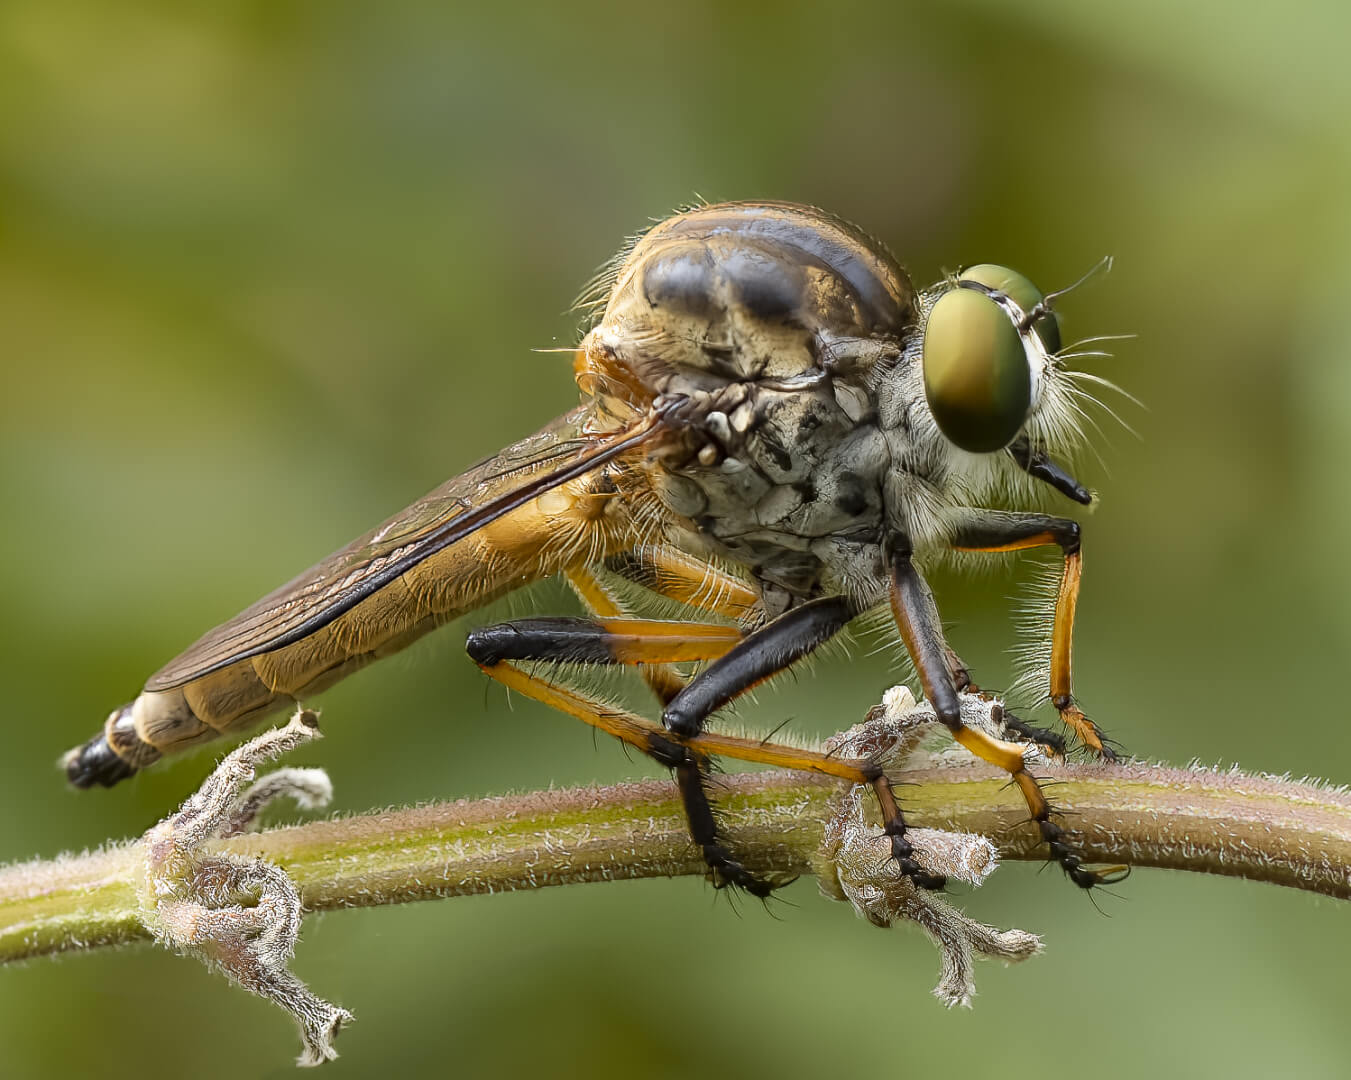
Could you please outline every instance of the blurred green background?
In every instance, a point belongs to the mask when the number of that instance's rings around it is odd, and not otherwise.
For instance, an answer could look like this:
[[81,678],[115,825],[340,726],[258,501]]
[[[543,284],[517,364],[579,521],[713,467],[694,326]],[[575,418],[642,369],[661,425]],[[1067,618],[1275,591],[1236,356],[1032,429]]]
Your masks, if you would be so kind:
[[[1118,267],[1063,303],[1068,335],[1138,333],[1096,368],[1148,404],[1124,409],[1140,440],[1111,425],[1082,472],[1105,496],[1090,521],[1075,677],[1088,711],[1135,753],[1351,781],[1351,731],[1338,695],[1351,639],[1347,422],[1351,409],[1351,84],[1344,3],[1256,4],[895,3],[480,6],[422,3],[18,2],[0,6],[0,676],[4,688],[0,860],[55,853],[142,831],[201,781],[213,754],[178,762],[110,791],[67,791],[53,763],[196,635],[469,463],[537,426],[575,401],[565,358],[529,351],[573,341],[572,296],[627,232],[690,198],[783,198],[821,204],[884,238],[923,283],[960,264],[995,259],[1055,288],[1111,253]],[[596,886],[333,915],[307,922],[296,969],[359,1016],[324,1075],[819,1075],[844,1069],[886,1075],[1346,1075],[1345,971],[1351,963],[1351,921],[1344,905],[1243,882],[1139,871],[1101,914],[1058,874],[1019,864],[961,902],[977,916],[1046,934],[1046,954],[1016,969],[984,964],[975,1011],[944,1012],[929,996],[937,958],[918,932],[877,932],[800,881],[772,919],[751,903],[738,914],[695,879]],[[484,685],[452,627],[324,695],[326,740],[299,757],[331,769],[341,810],[629,777],[644,767],[574,723]],[[289,1019],[189,961],[143,947],[0,971],[0,1075],[287,1076],[299,1045]],[[853,721],[889,681],[883,660],[859,655],[763,696],[748,721],[825,733]],[[936,582],[954,642],[989,686],[1008,682],[1012,577]]]

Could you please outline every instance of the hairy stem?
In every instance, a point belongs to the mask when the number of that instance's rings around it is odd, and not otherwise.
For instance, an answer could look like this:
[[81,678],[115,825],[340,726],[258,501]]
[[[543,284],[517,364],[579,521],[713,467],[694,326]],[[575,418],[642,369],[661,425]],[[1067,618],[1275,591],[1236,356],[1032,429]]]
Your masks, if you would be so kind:
[[[675,789],[666,782],[650,782],[448,803],[279,828],[218,842],[217,850],[263,857],[283,867],[299,888],[306,910],[324,910],[593,881],[704,874],[703,862],[690,844]],[[1134,765],[1045,766],[1060,805],[1092,859],[1227,875],[1287,885],[1342,898],[1351,896],[1351,794],[1323,787],[1247,775]],[[0,961],[149,938],[136,899],[146,855],[139,840],[88,854],[15,865],[0,871]],[[765,772],[723,777],[721,803],[739,855],[754,871],[809,874],[814,871],[832,783],[794,773]],[[906,772],[903,798],[915,824],[980,833],[995,839],[1005,857],[1041,859],[1035,831],[1024,824],[1025,810],[1002,776],[978,764]]]

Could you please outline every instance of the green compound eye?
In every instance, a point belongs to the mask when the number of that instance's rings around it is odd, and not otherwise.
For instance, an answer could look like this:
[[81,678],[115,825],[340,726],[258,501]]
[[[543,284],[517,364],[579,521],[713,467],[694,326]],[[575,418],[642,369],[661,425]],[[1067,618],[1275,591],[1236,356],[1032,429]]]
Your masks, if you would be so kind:
[[[942,295],[931,308],[925,329],[922,353],[925,393],[931,412],[944,435],[957,446],[972,453],[988,453],[1002,449],[1012,441],[1025,422],[1031,405],[1031,370],[1014,314],[984,290],[957,286]],[[1009,269],[983,263],[960,274],[958,281],[971,281],[1010,298],[1025,314],[1040,302],[1043,296],[1026,278]],[[1049,353],[1059,348],[1059,328],[1052,314],[1039,319],[1034,330]]]
[[[1029,279],[1014,270],[995,264],[978,264],[961,272],[958,279],[977,282],[1012,299],[1025,314],[1032,311],[1045,297]],[[1053,355],[1061,350],[1060,330],[1057,316],[1051,312],[1038,319],[1033,326],[1047,352]]]

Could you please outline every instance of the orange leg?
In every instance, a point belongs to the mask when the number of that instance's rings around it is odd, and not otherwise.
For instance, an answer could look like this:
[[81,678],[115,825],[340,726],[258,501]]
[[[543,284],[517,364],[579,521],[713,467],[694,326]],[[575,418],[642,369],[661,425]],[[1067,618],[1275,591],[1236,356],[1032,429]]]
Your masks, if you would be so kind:
[[[607,569],[670,599],[744,623],[761,613],[758,594],[745,582],[719,568],[671,547],[660,547],[616,555],[607,560]],[[818,772],[874,787],[886,833],[892,837],[893,854],[903,872],[923,888],[942,888],[945,879],[925,872],[914,860],[912,850],[904,837],[906,826],[890,780],[874,762],[843,762],[835,757],[761,741],[755,742],[706,732],[701,729],[696,741],[705,752],[798,770]],[[715,824],[710,824],[712,807],[707,790],[707,768],[701,760],[674,766],[693,835],[716,832]],[[593,614],[613,617],[628,612],[621,598],[592,571],[568,571],[569,582]],[[640,669],[663,706],[669,706],[685,685],[685,680],[673,666],[646,664]],[[962,671],[961,687],[968,682],[959,659],[952,655],[953,671]],[[739,686],[742,693],[756,683]],[[704,703],[710,710],[716,702]]]
[[688,739],[672,734],[653,721],[531,672],[513,661],[500,661],[494,665],[480,664],[485,673],[497,681],[527,697],[565,713],[615,737],[639,750],[662,759],[672,754],[671,747],[683,747],[704,757],[723,756],[774,767],[814,773],[856,783],[873,783],[878,767],[869,760],[842,758],[825,752],[782,745],[750,738],[707,732]]
[[[759,597],[750,585],[715,566],[669,547],[652,547],[624,553],[607,560],[606,569],[664,597],[742,623],[758,611]],[[591,613],[603,618],[618,618],[632,615],[631,607],[617,590],[592,568],[579,568],[565,571],[567,581]],[[685,675],[669,664],[644,663],[641,669],[642,676],[662,705],[669,703],[687,682]]]
[[660,595],[707,612],[743,623],[756,620],[760,612],[760,596],[752,585],[716,566],[673,548],[663,546],[644,548],[611,556],[605,563],[607,569]]
[[[606,618],[619,618],[631,615],[630,609],[621,596],[591,569],[581,568],[567,571],[564,576],[582,602],[593,615]],[[685,685],[686,679],[679,669],[668,663],[648,663],[640,667],[641,675],[661,704],[669,702]]]
[[[643,752],[672,767],[692,837],[698,842],[715,884],[736,884],[755,894],[767,895],[775,883],[750,875],[718,840],[717,822],[711,799],[708,762],[701,753],[677,746],[652,729]],[[714,568],[700,566],[691,557],[673,551],[669,560],[628,554],[611,572],[623,575],[652,590],[681,602],[722,610],[718,605],[738,595],[732,586],[743,587]],[[605,619],[618,619],[633,614],[620,592],[594,570],[584,568],[566,571],[568,582],[591,613]],[[663,707],[673,700],[688,683],[684,673],[672,663],[648,662],[638,665],[643,678]],[[573,706],[571,713],[590,712],[582,718],[588,721],[601,715],[586,708],[586,702],[569,693]],[[633,649],[615,649],[613,653],[635,657]],[[707,637],[716,640],[716,628],[704,627]],[[661,573],[662,566],[670,566],[673,572]],[[652,549],[659,555],[664,549]]]
[[717,754],[774,766],[814,772],[857,783],[884,784],[890,790],[880,767],[873,762],[842,759],[818,752],[723,735],[705,734],[688,740],[672,734],[648,720],[534,674],[510,660],[478,661],[484,673],[519,693],[565,713],[618,738],[674,770],[693,840],[699,847],[716,886],[733,885],[761,898],[786,881],[761,878],[738,860],[722,841],[707,787],[708,755]]
[[[823,753],[703,732],[704,721],[714,710],[796,661],[843,627],[853,616],[854,608],[843,597],[823,597],[796,608],[747,636],[735,627],[713,624],[663,622],[626,618],[534,618],[473,631],[466,645],[470,655],[487,674],[514,689],[610,733],[674,769],[694,838],[701,848],[717,883],[738,885],[757,895],[767,895],[772,886],[750,874],[718,839],[707,783],[707,756],[717,754],[760,763],[815,772],[873,786],[882,808],[885,826],[902,871],[923,887],[940,887],[943,881],[921,869],[904,837],[905,827],[888,778],[874,761],[843,761]],[[538,660],[574,663],[651,665],[690,660],[717,660],[667,702],[661,728],[523,669],[519,662]]]
[[1119,880],[1128,870],[1124,867],[1091,868],[1084,866],[1079,853],[1066,841],[1064,832],[1051,818],[1052,808],[1026,765],[1023,746],[997,739],[962,722],[959,696],[948,665],[948,651],[935,604],[926,582],[912,563],[910,553],[903,551],[893,554],[891,604],[903,640],[919,674],[925,694],[941,722],[950,729],[954,739],[978,757],[1008,772],[1019,788],[1051,854],[1076,884],[1084,888]]
[[1075,705],[1071,685],[1072,635],[1080,584],[1082,560],[1080,526],[1072,520],[1037,514],[976,510],[960,524],[949,542],[954,549],[983,552],[1010,552],[1050,544],[1060,546],[1064,559],[1062,573],[1057,592],[1053,624],[1049,687],[1051,700],[1066,725],[1095,753],[1107,760],[1116,760],[1116,753],[1104,742],[1100,729]]

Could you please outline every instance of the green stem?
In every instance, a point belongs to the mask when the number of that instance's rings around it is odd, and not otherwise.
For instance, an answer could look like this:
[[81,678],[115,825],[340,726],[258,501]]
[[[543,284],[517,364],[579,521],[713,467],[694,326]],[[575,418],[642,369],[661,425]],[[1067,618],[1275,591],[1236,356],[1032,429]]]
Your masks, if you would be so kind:
[[[285,827],[218,842],[221,850],[262,856],[282,866],[299,887],[307,910],[325,910],[593,881],[704,874],[702,860],[689,842],[681,807],[670,783],[651,781],[605,787],[455,802]],[[1351,897],[1351,795],[1327,787],[1244,775],[1146,765],[1043,767],[1088,856],[1101,861],[1220,874],[1276,883],[1343,898]],[[19,864],[0,870],[0,961],[147,939],[136,890],[144,868],[144,845],[136,840],[89,854]],[[813,874],[833,784],[796,773],[762,772],[721,777],[720,805],[739,856],[755,871]],[[1025,811],[1003,776],[977,764],[905,772],[904,798],[909,818],[916,824],[981,833],[995,839],[1006,858],[1043,858]]]

